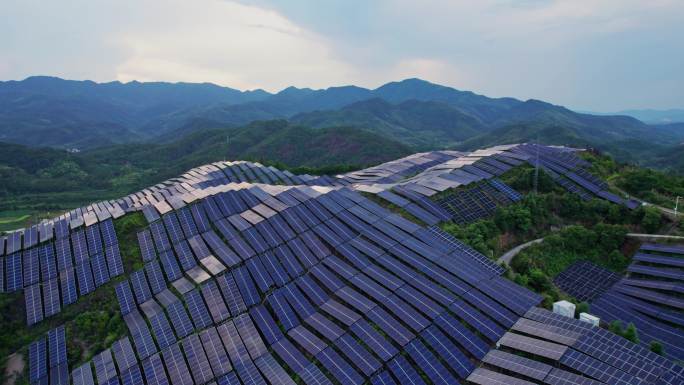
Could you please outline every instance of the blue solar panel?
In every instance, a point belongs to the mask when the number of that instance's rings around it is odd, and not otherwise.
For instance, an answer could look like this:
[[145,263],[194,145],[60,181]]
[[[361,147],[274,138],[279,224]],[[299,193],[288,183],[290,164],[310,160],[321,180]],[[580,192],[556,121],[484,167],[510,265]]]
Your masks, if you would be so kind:
[[32,383],[38,382],[42,378],[47,375],[48,366],[47,345],[45,338],[41,336],[41,338],[33,342],[29,346],[29,381]]
[[241,258],[226,245],[212,229],[202,234],[202,237],[207,243],[215,255],[228,266],[231,267],[237,265],[241,262]]
[[119,248],[118,243],[116,243],[106,247],[105,252],[107,263],[107,265],[110,277],[115,277],[120,275],[124,273],[123,263]]
[[245,264],[253,279],[261,292],[264,293],[268,292],[273,286],[274,288],[274,283],[268,272],[261,262],[260,258],[253,258],[248,260]]
[[49,383],[53,385],[69,385],[69,377],[68,366],[66,362],[63,363],[51,368],[49,372]]
[[133,310],[133,311],[125,315],[124,319],[132,336],[134,345],[140,359],[145,359],[156,352],[156,347],[154,344],[152,337],[146,324],[137,310]]
[[4,257],[0,257],[0,293],[4,293],[5,291],[5,272],[4,263],[5,259]]
[[161,253],[159,259],[163,268],[163,269],[168,281],[174,281],[182,277],[183,274],[179,266],[174,254],[172,250],[168,250]]
[[349,334],[345,334],[334,343],[348,359],[367,376],[368,376],[380,368],[381,364],[362,346]]
[[79,230],[71,233],[71,239],[73,254],[77,265],[83,263],[89,259],[88,249],[84,230]]
[[43,309],[42,305],[40,285],[36,284],[26,287],[24,290],[25,301],[26,307],[26,315],[27,325],[33,325],[43,320]]
[[411,358],[434,384],[458,384],[458,382],[441,363],[433,353],[429,351],[425,345],[417,339],[407,345],[406,350]]
[[148,318],[150,322],[150,325],[156,339],[158,345],[161,350],[171,345],[177,341],[174,335],[170,325],[163,311],[160,311]]
[[410,340],[414,338],[414,335],[399,323],[395,318],[379,307],[376,307],[368,312],[367,316],[385,332],[392,339],[401,346],[406,345]]
[[330,347],[328,347],[319,353],[316,357],[327,370],[331,372],[334,377],[342,384],[349,385],[357,385],[363,383],[363,379],[359,373],[345,360],[341,357]]
[[62,239],[57,239],[55,242],[56,255],[57,263],[58,270],[62,271],[63,270],[70,267],[73,267],[73,263],[71,251],[71,247],[70,242],[68,238],[64,238]]
[[178,300],[166,306],[166,310],[169,316],[172,325],[178,337],[182,338],[190,334],[194,329],[190,319],[185,308],[180,300]]
[[399,353],[395,347],[381,335],[369,324],[364,320],[359,320],[351,326],[350,330],[370,348],[379,357],[386,362]]
[[166,283],[163,276],[159,262],[155,260],[144,265],[144,269],[148,279],[152,293],[156,294],[166,289]]
[[390,370],[398,380],[399,384],[407,384],[424,385],[425,383],[417,372],[408,362],[403,356],[398,356],[387,364],[387,365]]
[[58,270],[57,269],[56,259],[53,248],[52,243],[48,243],[38,247],[38,251],[41,269],[41,280],[44,281],[51,279],[56,278]]
[[[205,211],[206,206],[204,205],[195,204],[190,207],[191,213],[199,233],[203,233],[207,231],[211,230],[211,226],[206,214]],[[212,220],[216,220],[213,217]]]
[[61,288],[62,298],[62,304],[65,306],[76,302],[78,297],[76,285],[76,279],[74,271],[74,268],[68,268],[60,272],[60,277],[59,279]]
[[239,314],[246,311],[246,306],[243,300],[237,285],[231,274],[227,273],[217,277],[218,284],[229,310],[233,314]]
[[122,339],[118,340],[113,344],[111,349],[118,366],[119,370],[122,371],[131,367],[137,365],[137,359],[135,356],[132,346],[128,337],[123,337]]
[[230,317],[230,313],[224,301],[215,281],[208,281],[201,286],[201,291],[204,298],[213,321],[217,324]]
[[190,371],[185,362],[185,360],[178,344],[174,344],[162,351],[162,356],[166,367],[168,371],[171,382],[175,385],[192,385],[193,381],[191,376]]
[[22,288],[23,288],[22,259],[22,254],[18,252],[17,253],[11,254],[6,258],[6,273],[7,277],[6,282],[7,288],[7,292],[13,292]]
[[183,232],[175,212],[170,212],[162,216],[163,223],[168,233],[172,243],[176,243],[186,238]]
[[152,298],[152,294],[148,283],[143,270],[138,270],[131,273],[130,278],[131,285],[133,289],[137,303],[141,304]]
[[290,249],[297,257],[301,264],[306,268],[310,268],[319,262],[318,261],[311,251],[306,246],[301,238],[294,238],[287,243]]
[[184,233],[186,238],[196,235],[199,233],[197,226],[195,223],[191,210],[187,207],[183,207],[176,212],[182,229]]
[[142,231],[137,234],[138,243],[140,248],[143,261],[147,262],[152,260],[156,257],[153,240],[150,231],[146,229]]
[[120,376],[122,385],[141,385],[144,383],[142,374],[140,368],[137,364],[124,370],[122,370]]
[[389,372],[383,370],[371,378],[370,381],[371,385],[396,385],[396,383],[389,373]]
[[194,289],[184,294],[184,298],[194,324],[196,329],[203,329],[207,327],[212,324],[211,318],[207,308],[198,289]]
[[512,326],[517,318],[514,314],[492,300],[490,299],[480,292],[474,289],[464,295],[463,298],[470,303],[505,327],[509,327]]
[[294,312],[288,303],[284,295],[283,294],[282,289],[278,289],[271,294],[267,299],[267,301],[274,312],[279,321],[283,326],[285,330],[291,329],[297,326],[299,322]]
[[116,285],[115,290],[116,295],[119,303],[121,314],[125,315],[129,313],[136,308],[136,306],[130,286],[129,281],[125,280]]
[[24,286],[34,285],[40,281],[40,266],[39,259],[38,248],[34,248],[23,252],[23,278]]
[[211,327],[201,332],[200,337],[201,341],[207,356],[208,361],[215,376],[219,377],[231,371],[232,367],[226,352],[219,336],[215,328]]
[[164,370],[164,366],[159,354],[155,354],[147,359],[142,361],[142,364],[145,376],[146,381],[148,385],[169,385],[169,381]]
[[436,327],[433,325],[423,331],[421,335],[430,346],[442,359],[446,364],[462,378],[465,379],[472,371],[475,367],[463,353]]
[[86,234],[88,250],[90,255],[101,254],[103,251],[102,239],[99,228],[99,224],[94,224],[85,228]]
[[109,275],[106,260],[104,254],[97,254],[92,257],[91,262],[92,267],[95,286],[98,287],[109,281]]
[[158,252],[160,252],[171,249],[171,244],[163,224],[161,221],[150,223],[150,230],[154,243]]
[[54,278],[43,283],[43,297],[45,317],[48,317],[56,314],[60,312],[61,308],[60,301],[59,286],[58,279]]
[[439,326],[445,333],[453,338],[467,350],[477,358],[481,358],[486,354],[489,349],[488,344],[481,339],[464,326],[457,320],[448,314],[444,314],[435,320],[435,324]]
[[174,244],[173,248],[177,256],[181,267],[184,271],[188,271],[197,265],[197,261],[193,255],[189,245],[184,239],[181,242]]
[[232,273],[234,280],[238,287],[244,302],[247,306],[251,306],[256,304],[260,302],[260,297],[258,292],[252,280],[246,267],[244,266],[233,270]]
[[78,282],[79,296],[82,296],[94,291],[95,287],[91,269],[90,264],[87,260],[86,262],[81,264],[77,264],[76,269],[76,275]]
[[195,334],[188,337],[182,342],[183,348],[185,352],[185,356],[190,367],[191,372],[196,384],[203,384],[213,379],[214,375],[212,372],[211,367],[203,348],[199,337]]
[[293,278],[304,273],[304,269],[303,268],[288,246],[284,245],[275,249],[274,253],[278,259],[289,275],[289,276]]

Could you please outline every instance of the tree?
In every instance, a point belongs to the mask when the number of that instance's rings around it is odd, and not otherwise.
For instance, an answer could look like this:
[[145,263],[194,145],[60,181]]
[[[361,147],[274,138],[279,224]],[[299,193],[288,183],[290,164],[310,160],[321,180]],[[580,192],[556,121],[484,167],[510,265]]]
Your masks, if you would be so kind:
[[622,321],[619,320],[615,320],[611,322],[609,326],[609,330],[615,334],[621,336],[623,335],[623,326]]
[[650,350],[655,353],[662,356],[664,355],[664,349],[663,345],[658,341],[654,340],[650,342]]
[[578,304],[576,308],[576,316],[578,317],[580,313],[588,313],[590,309],[590,307],[588,303],[586,302],[582,302]]
[[633,323],[630,322],[627,327],[622,336],[627,339],[636,344],[640,343],[639,342],[638,333],[636,327]]
[[646,207],[644,213],[641,224],[643,228],[646,232],[651,233],[656,232],[660,227],[662,219],[662,214],[657,208],[653,207]]

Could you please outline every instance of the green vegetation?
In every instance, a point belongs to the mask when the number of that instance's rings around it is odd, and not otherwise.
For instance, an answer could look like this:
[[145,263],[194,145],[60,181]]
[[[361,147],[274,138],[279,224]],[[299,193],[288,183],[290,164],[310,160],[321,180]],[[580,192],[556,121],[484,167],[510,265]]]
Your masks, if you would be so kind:
[[649,349],[653,352],[659,355],[664,356],[665,353],[663,345],[658,341],[654,341],[656,340],[650,342]]
[[616,320],[611,322],[609,326],[609,330],[614,333],[636,344],[640,343],[639,342],[638,333],[636,327],[633,323],[629,323],[625,329],[623,329],[623,324],[621,320]]
[[576,312],[575,317],[578,318],[581,313],[589,313],[590,311],[590,307],[589,303],[585,302],[580,302],[582,303],[577,304],[576,308]]
[[119,248],[121,253],[124,266],[124,270],[128,272],[141,269],[143,265],[141,253],[137,238],[137,233],[141,231],[147,226],[147,222],[144,216],[140,211],[133,213],[129,213],[115,220],[114,221],[115,230],[117,234],[117,238],[119,242]]

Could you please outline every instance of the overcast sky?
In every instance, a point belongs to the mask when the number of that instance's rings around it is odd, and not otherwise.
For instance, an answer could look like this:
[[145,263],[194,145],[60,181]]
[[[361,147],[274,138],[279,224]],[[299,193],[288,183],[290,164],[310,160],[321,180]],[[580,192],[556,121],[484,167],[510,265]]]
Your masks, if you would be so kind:
[[373,88],[389,81],[415,77],[491,96],[511,96],[523,99],[535,98],[581,110],[612,112],[629,108],[684,108],[684,0],[419,0],[267,0],[245,1],[204,0],[1,0],[0,5],[0,80],[18,80],[33,75],[51,75],[71,79],[114,80],[211,82],[240,89],[262,88],[273,92],[289,86],[320,88],[351,84]]

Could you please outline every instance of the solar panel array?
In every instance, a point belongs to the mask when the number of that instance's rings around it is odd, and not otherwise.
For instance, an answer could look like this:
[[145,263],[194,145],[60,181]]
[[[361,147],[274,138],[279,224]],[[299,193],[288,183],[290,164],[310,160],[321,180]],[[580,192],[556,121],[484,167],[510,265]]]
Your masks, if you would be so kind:
[[533,383],[560,384],[681,384],[684,379],[684,368],[644,348],[634,344],[604,329],[592,326],[585,322],[555,314],[540,308],[533,308],[517,321],[513,328],[498,341],[498,347],[488,351],[482,359],[481,366],[470,374],[468,382],[478,384],[529,384]]
[[581,301],[590,301],[607,290],[621,278],[618,274],[587,261],[579,261],[570,266],[554,278],[553,283],[563,291]]
[[33,342],[29,346],[28,364],[29,382],[32,384],[68,384],[68,369],[67,358],[66,337],[64,325],[51,330],[44,336]]
[[113,277],[123,274],[124,270],[113,223],[110,218],[89,227],[71,232],[67,229],[39,244],[40,239],[36,238],[36,242],[30,242],[33,246],[22,251],[16,251],[4,258],[7,262],[0,271],[3,276],[1,280],[3,291],[12,292],[23,290],[26,307],[27,324],[32,325],[60,312],[62,307],[74,303],[78,297],[91,293],[98,287],[108,282]]
[[[476,182],[482,194],[507,202],[520,198],[494,177],[529,159],[512,145],[472,153],[438,152],[420,154],[360,172],[334,177],[302,177],[247,162],[224,162],[198,168],[176,180],[140,192],[119,207],[142,209],[150,224],[138,237],[145,265],[114,286],[129,335],[70,373],[74,384],[241,384],[305,384],[478,383],[581,383],[601,383],[633,377],[670,385],[681,377],[680,367],[641,348],[611,339],[609,335],[535,308],[541,297],[501,277],[501,267],[434,226],[423,228],[354,191],[369,191],[414,215],[426,224],[448,220],[448,212],[428,198],[446,189]],[[104,222],[85,214],[82,227],[70,228],[73,222],[55,224],[54,264],[48,253],[38,257],[38,283],[24,284],[36,280],[33,261],[24,269],[21,248],[5,256],[5,286],[18,288],[40,286],[34,299],[45,317],[44,286],[58,287],[64,301],[93,290],[119,265],[109,262],[107,249],[117,236],[94,230]],[[39,359],[47,354],[39,341],[30,350],[36,359],[34,378],[45,382]],[[498,343],[500,353],[525,353],[533,363],[491,351]],[[55,378],[56,383],[69,383],[65,366]],[[380,181],[392,188],[375,190]],[[646,369],[640,362],[648,362],[654,369]]]
[[641,344],[647,346],[653,341],[658,341],[664,346],[665,352],[669,357],[680,360],[684,359],[684,337],[682,331],[684,324],[684,301],[681,296],[684,292],[684,245],[652,244],[646,243],[634,256],[633,261],[627,270],[628,276],[615,284],[592,303],[592,312],[608,322],[619,320],[625,325],[631,322],[637,327]]
[[[131,336],[130,341],[150,382],[164,373],[152,368],[160,364],[175,382],[229,381],[230,375],[243,382],[291,383],[295,373],[306,382],[360,383],[368,379],[394,378],[398,382],[424,374],[434,381],[464,379],[475,367],[475,363],[515,320],[540,301],[540,297],[510,282],[460,248],[349,190],[320,190],[303,187],[273,189],[268,192],[254,187],[210,196],[188,208],[208,223],[204,233],[194,234],[162,216],[153,237],[167,237],[169,243],[153,242],[155,258],[116,287],[117,297]],[[188,262],[178,278],[169,280],[165,265],[180,265],[181,253]],[[213,256],[224,269],[215,274],[200,261]],[[185,228],[191,229],[196,218],[187,216]],[[179,280],[184,282],[182,294],[176,294]],[[197,268],[207,276],[197,279]],[[160,260],[167,250],[167,263]],[[186,241],[189,247],[177,247]],[[398,354],[404,349],[409,356]]]

